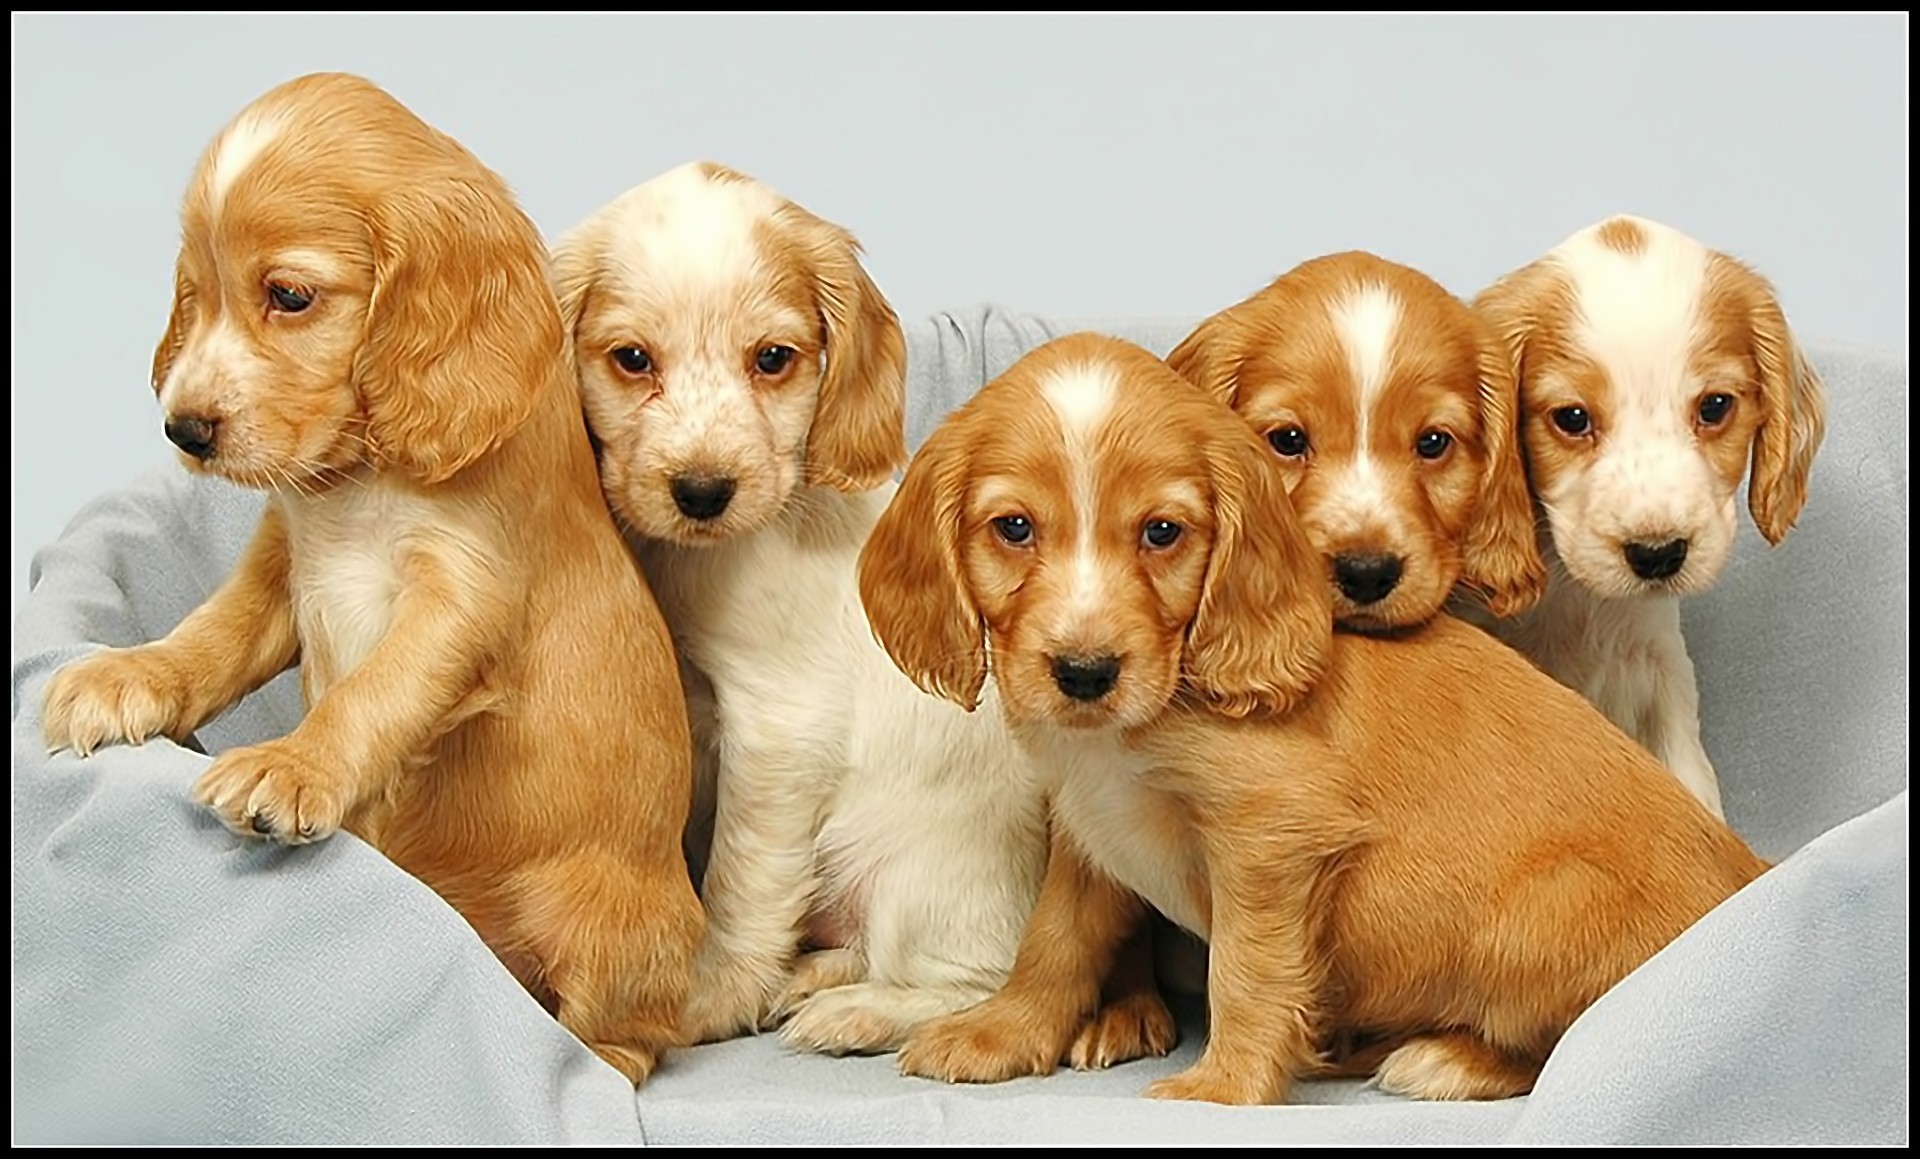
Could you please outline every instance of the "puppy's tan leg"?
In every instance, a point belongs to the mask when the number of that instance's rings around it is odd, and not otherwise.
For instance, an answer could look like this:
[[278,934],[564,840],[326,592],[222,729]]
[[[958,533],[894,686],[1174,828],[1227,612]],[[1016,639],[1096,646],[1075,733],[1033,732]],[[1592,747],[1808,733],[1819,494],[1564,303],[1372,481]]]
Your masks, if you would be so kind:
[[1513,1058],[1473,1035],[1455,1032],[1416,1037],[1392,1050],[1374,1076],[1381,1089],[1421,1100],[1488,1100],[1515,1097],[1531,1091],[1543,1063]]
[[382,796],[392,781],[460,718],[481,708],[483,664],[512,620],[513,606],[501,597],[500,585],[418,548],[403,561],[403,589],[395,601],[388,629],[360,664],[316,699],[301,724],[284,738],[225,752],[195,785],[194,796],[236,831],[293,843],[323,839],[337,830],[361,804]]
[[916,1032],[900,1050],[899,1063],[902,1072],[955,1082],[995,1082],[1021,1076],[1050,1074],[1063,1058],[1076,1030],[1097,1006],[1103,981],[1125,936],[1140,923],[1145,909],[1139,899],[1090,864],[1072,839],[1055,824],[1045,879],[1006,985],[991,998],[967,1010],[932,1021]]
[[1067,1061],[1075,1070],[1103,1069],[1136,1059],[1165,1056],[1178,1042],[1178,1030],[1156,982],[1151,921],[1143,921],[1123,946],[1103,990],[1101,1009],[1081,1028],[1068,1052]]
[[70,748],[82,756],[109,742],[139,743],[160,735],[179,742],[293,663],[299,652],[290,596],[286,525],[277,504],[270,502],[254,535],[232,574],[210,597],[161,640],[133,647],[105,650],[70,663],[54,674],[46,693],[43,730],[49,749]]
[[1244,1105],[1283,1102],[1296,1078],[1321,1067],[1319,1022],[1327,969],[1320,947],[1321,917],[1332,903],[1331,890],[1338,854],[1352,846],[1359,824],[1313,770],[1296,764],[1290,774],[1298,781],[1272,790],[1242,787],[1208,808],[1200,826],[1206,842],[1211,889],[1208,1043],[1198,1062],[1184,1073],[1152,1084],[1148,1096]]
[[519,920],[543,971],[545,987],[557,997],[556,1019],[638,1087],[655,1071],[665,1050],[685,1044],[679,1021],[705,919],[690,882],[676,864],[645,867],[606,852],[592,851],[553,861],[518,874],[514,886]]

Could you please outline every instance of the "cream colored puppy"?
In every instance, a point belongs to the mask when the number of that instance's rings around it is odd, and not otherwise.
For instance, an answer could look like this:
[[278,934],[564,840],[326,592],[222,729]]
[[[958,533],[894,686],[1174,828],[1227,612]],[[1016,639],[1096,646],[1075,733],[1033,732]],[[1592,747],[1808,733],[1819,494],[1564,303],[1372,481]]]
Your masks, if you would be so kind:
[[[598,441],[604,489],[661,601],[688,672],[698,741],[716,810],[702,888],[710,928],[684,1025],[698,1041],[725,1038],[782,1020],[790,1044],[833,1053],[892,1050],[926,1019],[978,1002],[1003,983],[1038,888],[1046,851],[1046,805],[997,712],[971,713],[918,691],[875,642],[859,603],[854,565],[871,527],[894,493],[893,470],[904,461],[904,341],[895,313],[861,266],[855,238],[743,174],[700,162],[669,171],[599,210],[557,244],[554,275],[574,342],[588,423]],[[1171,1022],[1154,1025],[1162,1049],[1171,1044]]]

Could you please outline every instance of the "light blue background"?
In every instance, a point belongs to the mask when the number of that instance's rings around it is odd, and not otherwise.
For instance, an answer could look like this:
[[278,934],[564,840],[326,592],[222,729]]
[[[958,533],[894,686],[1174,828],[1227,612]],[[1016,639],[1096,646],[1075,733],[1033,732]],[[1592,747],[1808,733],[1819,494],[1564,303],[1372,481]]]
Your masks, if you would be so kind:
[[1753,263],[1779,284],[1789,318],[1801,332],[1906,350],[1908,309],[1908,16],[605,16],[16,16],[12,17],[13,605],[23,597],[29,557],[89,498],[171,458],[145,378],[168,309],[178,199],[201,148],[250,98],[301,72],[339,68],[371,76],[510,179],[549,238],[635,183],[686,160],[709,157],[746,170],[862,237],[878,282],[907,317],[988,300],[1055,316],[1198,316],[1229,304],[1304,257],[1357,246],[1421,267],[1464,295],[1600,217],[1625,210],[1664,220]]

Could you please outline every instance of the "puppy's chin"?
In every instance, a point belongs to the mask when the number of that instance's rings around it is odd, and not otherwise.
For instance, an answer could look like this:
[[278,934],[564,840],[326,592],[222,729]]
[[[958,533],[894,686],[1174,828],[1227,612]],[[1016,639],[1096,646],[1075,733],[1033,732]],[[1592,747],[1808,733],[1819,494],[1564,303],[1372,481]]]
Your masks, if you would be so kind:
[[223,448],[204,460],[176,450],[176,457],[188,471],[221,479],[239,486],[259,491],[305,495],[316,495],[330,490],[354,476],[361,464],[350,460],[335,462],[331,459],[272,455],[244,449],[233,452]]
[[1386,634],[1422,624],[1437,614],[1441,605],[1422,601],[1390,599],[1367,605],[1357,605],[1336,590],[1334,600],[1336,625],[1344,629],[1358,633]]

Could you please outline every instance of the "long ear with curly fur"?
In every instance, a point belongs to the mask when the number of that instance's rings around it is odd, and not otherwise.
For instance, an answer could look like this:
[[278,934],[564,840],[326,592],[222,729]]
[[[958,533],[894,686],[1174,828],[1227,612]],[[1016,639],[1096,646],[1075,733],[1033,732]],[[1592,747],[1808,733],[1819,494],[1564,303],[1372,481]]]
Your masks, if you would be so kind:
[[1256,710],[1284,712],[1305,695],[1323,670],[1333,631],[1331,595],[1320,558],[1310,545],[1289,501],[1278,467],[1254,434],[1236,422],[1234,435],[1208,448],[1207,456],[1214,493],[1215,541],[1208,563],[1199,607],[1189,630],[1184,659],[1186,683],[1220,712],[1240,717]]
[[1479,315],[1479,397],[1486,463],[1478,507],[1462,547],[1464,585],[1476,592],[1496,616],[1510,616],[1533,604],[1545,590],[1546,570],[1537,539],[1534,508],[1521,436],[1521,409],[1517,368],[1508,348],[1483,317]]
[[173,297],[166,328],[154,351],[151,363],[150,384],[156,394],[161,390],[185,343],[192,309],[192,291],[186,279],[184,271],[176,262]]
[[1230,407],[1235,403],[1238,391],[1238,377],[1243,337],[1236,314],[1230,309],[1215,314],[1204,320],[1167,355],[1166,362],[1180,376]]
[[961,419],[952,416],[933,433],[912,460],[896,494],[868,537],[858,560],[858,588],[872,631],[895,663],[918,687],[971,711],[976,707],[987,675],[984,626],[966,585],[959,556],[963,493],[968,464]]
[[549,259],[549,275],[561,314],[562,328],[570,346],[586,307],[587,301],[598,273],[601,256],[601,232],[597,222],[590,219],[560,238],[553,247]]
[[375,286],[354,379],[368,418],[368,438],[375,455],[427,483],[442,482],[498,447],[528,418],[536,399],[565,357],[565,341],[539,234],[504,191],[473,181],[442,181],[429,189],[398,193],[375,209],[370,223],[376,251]]
[[1767,412],[1753,439],[1748,509],[1767,543],[1778,545],[1792,528],[1806,500],[1811,467],[1824,435],[1826,401],[1824,384],[1795,341],[1771,287],[1758,274],[1742,270],[1752,282],[1750,320],[1753,354],[1759,368],[1761,397]]
[[788,202],[781,214],[791,224],[815,283],[815,294],[824,332],[825,368],[807,446],[808,483],[853,493],[885,483],[907,458],[904,426],[906,353],[904,335],[894,310],[862,266],[860,244],[850,232]]

